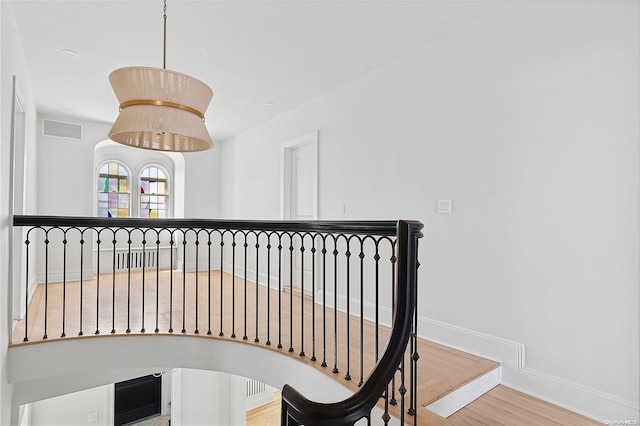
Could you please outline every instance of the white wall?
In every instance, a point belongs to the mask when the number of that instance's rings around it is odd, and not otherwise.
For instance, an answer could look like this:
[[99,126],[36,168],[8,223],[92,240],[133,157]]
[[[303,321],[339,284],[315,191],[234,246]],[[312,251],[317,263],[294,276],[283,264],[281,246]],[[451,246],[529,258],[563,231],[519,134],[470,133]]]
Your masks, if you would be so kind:
[[[505,383],[601,419],[638,418],[639,254],[639,81],[640,38],[638,1],[602,2],[523,2],[371,73],[222,144],[222,214],[227,217],[273,219],[279,216],[279,144],[314,129],[320,129],[320,217],[324,219],[418,219],[425,223],[425,237],[421,243],[420,334],[504,361]],[[450,216],[435,213],[437,199],[452,199],[454,211]],[[340,215],[339,205],[346,204],[345,215]]]
[[[12,297],[9,264],[11,220],[10,201],[10,175],[11,154],[10,149],[13,94],[13,77],[16,76],[21,99],[26,115],[25,138],[28,144],[25,150],[27,157],[27,164],[29,168],[34,164],[35,128],[36,115],[31,86],[27,72],[11,7],[7,2],[0,2],[0,159],[0,299],[5,303],[0,320],[0,424],[9,424],[11,412],[11,403],[12,387],[6,379],[7,368],[6,357],[10,331],[12,329],[11,310],[7,308]],[[25,182],[26,191],[36,194],[35,182],[33,178],[38,173],[32,169]],[[26,202],[28,212],[34,210],[34,199],[29,195]]]
[[173,376],[171,424],[177,426],[211,426],[244,425],[246,421],[246,379],[241,377],[220,372],[190,369],[178,369]]
[[114,385],[111,384],[68,394],[32,403],[30,409],[30,426],[77,426],[90,424],[94,426],[108,426],[113,424],[114,404]]

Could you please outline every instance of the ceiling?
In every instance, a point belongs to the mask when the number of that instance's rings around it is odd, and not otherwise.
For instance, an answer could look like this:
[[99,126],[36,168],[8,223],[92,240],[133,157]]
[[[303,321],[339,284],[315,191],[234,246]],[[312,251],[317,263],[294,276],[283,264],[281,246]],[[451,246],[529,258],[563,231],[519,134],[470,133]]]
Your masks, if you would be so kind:
[[[214,140],[223,140],[343,85],[371,71],[451,34],[511,5],[506,1],[246,1],[168,0],[167,5],[167,68],[195,76],[213,88],[214,96],[206,115],[207,126]],[[118,104],[108,81],[109,72],[127,66],[162,67],[163,22],[163,1],[100,1],[96,0],[54,1],[13,0],[11,4],[17,25],[38,110],[42,112],[64,117],[113,122],[117,115]],[[77,56],[66,55],[62,49],[72,49]]]

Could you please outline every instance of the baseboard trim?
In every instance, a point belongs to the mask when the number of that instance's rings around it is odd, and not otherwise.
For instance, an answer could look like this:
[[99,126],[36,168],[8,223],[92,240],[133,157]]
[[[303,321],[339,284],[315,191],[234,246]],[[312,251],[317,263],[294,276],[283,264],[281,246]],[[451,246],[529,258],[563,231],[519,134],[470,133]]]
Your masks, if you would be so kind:
[[547,373],[541,372],[526,366],[526,349],[524,344],[504,339],[420,316],[418,320],[418,335],[423,338],[482,357],[500,362],[502,366],[502,383],[517,390],[599,421],[618,419],[640,419],[640,406],[635,402],[591,388],[582,384],[563,379]]
[[[62,283],[65,278],[67,283],[71,282],[80,281],[81,275],[79,270],[70,270],[66,272],[66,277],[62,271],[51,271],[46,274],[40,272],[36,274],[36,282],[39,284],[44,284],[46,280],[46,282],[51,283]],[[85,269],[82,275],[82,280],[89,280],[93,279],[95,275],[93,269]]]

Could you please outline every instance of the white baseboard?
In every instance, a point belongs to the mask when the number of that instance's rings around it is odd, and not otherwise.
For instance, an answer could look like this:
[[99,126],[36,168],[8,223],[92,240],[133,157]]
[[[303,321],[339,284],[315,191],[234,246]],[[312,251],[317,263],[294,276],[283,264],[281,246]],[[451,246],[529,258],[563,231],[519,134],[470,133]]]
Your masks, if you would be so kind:
[[[67,282],[80,281],[80,277],[81,275],[79,270],[71,270],[66,272],[66,278],[62,271],[49,271],[47,275],[44,274],[46,273],[38,272],[35,280],[40,284],[45,283],[45,278],[48,283],[61,283],[65,277]],[[89,280],[93,279],[94,275],[93,269],[85,269],[82,275],[82,280]]]
[[475,400],[496,386],[501,383],[501,368],[499,367],[493,370],[457,389],[438,400],[426,406],[427,409],[442,417],[446,418]]
[[246,412],[251,410],[273,402],[275,399],[274,392],[275,391],[271,388],[266,391],[258,394],[247,397],[246,404]]
[[418,317],[418,336],[457,349],[502,363],[502,383],[517,390],[600,421],[625,420],[640,420],[640,408],[638,403],[613,395],[602,392],[579,383],[572,382],[546,373],[535,370],[526,366],[525,344],[515,342],[423,317]]

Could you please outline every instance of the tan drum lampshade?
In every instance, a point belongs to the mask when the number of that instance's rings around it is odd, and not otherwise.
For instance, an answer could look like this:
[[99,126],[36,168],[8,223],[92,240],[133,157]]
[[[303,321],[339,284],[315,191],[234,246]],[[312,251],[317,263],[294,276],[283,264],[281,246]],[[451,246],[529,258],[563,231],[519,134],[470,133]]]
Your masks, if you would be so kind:
[[139,148],[164,151],[200,151],[212,148],[213,144],[204,122],[204,114],[213,96],[213,92],[205,83],[188,75],[160,68],[144,67],[127,67],[115,70],[110,74],[109,79],[120,105],[120,113],[108,135],[112,140],[122,144]]

